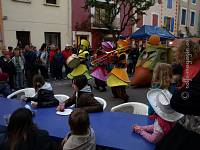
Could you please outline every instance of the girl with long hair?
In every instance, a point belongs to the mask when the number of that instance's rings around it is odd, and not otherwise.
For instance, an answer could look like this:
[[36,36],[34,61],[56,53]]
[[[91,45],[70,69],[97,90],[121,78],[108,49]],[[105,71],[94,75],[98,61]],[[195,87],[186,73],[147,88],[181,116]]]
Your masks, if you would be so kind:
[[34,125],[32,117],[33,119],[32,112],[28,109],[24,108],[20,108],[13,112],[11,116],[8,124],[6,133],[0,137],[0,149],[5,150],[54,150],[55,146],[51,140],[49,136],[47,131],[41,130],[39,130],[35,124]]

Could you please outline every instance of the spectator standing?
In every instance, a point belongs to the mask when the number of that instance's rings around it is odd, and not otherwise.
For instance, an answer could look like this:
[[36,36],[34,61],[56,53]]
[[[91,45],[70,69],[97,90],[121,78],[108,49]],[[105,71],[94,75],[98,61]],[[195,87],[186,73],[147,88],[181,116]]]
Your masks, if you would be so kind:
[[5,97],[6,97],[11,93],[9,84],[8,83],[9,75],[7,73],[3,73],[1,67],[0,70],[0,94],[2,94],[4,98]]
[[13,47],[9,46],[8,45],[8,49],[10,57],[11,58],[14,56]]
[[131,48],[130,51],[128,55],[128,59],[127,72],[130,76],[131,75],[135,72],[135,66],[137,62],[137,60],[139,56],[139,48],[137,44],[135,44],[132,50]]
[[55,77],[53,70],[53,56],[54,56],[56,52],[56,49],[55,45],[51,44],[53,45],[50,45],[49,57],[50,67],[50,73],[52,78],[56,78]]
[[9,83],[11,90],[14,90],[15,88],[15,84],[14,79],[15,81],[16,70],[14,64],[11,59],[10,57],[10,53],[8,51],[4,51],[3,63],[1,68],[4,73],[8,73],[9,77]]
[[65,62],[65,59],[62,53],[61,54],[61,50],[58,48],[57,47],[55,55],[53,57],[53,74],[54,74],[56,79],[59,80],[63,79],[62,72],[62,68]]
[[13,56],[12,61],[15,67],[16,71],[15,79],[15,83],[16,89],[19,89],[24,88],[24,61],[23,57],[20,56],[20,50],[17,48],[15,48],[14,51],[14,58]]
[[28,45],[26,45],[25,48],[24,56],[25,60],[25,73],[27,81],[27,83],[28,87],[32,87],[33,76],[37,74],[38,72],[38,68],[36,60],[37,60],[37,56],[35,52],[30,49]]
[[65,59],[65,64],[64,62],[65,70],[65,76],[68,76],[66,75],[72,71],[73,70],[69,67],[68,66],[66,63],[66,62],[70,55],[71,57],[72,53],[72,46],[70,44],[66,44],[65,48],[62,52],[63,55]]
[[47,45],[44,43],[43,43],[40,50],[38,57],[39,61],[38,59],[39,64],[39,68],[42,76],[46,79],[48,79],[48,58]]
[[72,47],[72,50],[73,54],[77,54],[78,52],[77,45],[74,43]]
[[143,54],[142,53],[145,49],[145,48],[144,44],[142,44],[140,45],[139,54]]

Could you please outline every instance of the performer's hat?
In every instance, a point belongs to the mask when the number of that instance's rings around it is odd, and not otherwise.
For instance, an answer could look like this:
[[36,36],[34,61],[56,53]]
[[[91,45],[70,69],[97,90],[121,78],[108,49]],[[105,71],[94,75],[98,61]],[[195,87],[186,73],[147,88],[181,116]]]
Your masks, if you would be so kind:
[[156,34],[152,34],[154,35],[151,35],[149,39],[149,43],[152,45],[159,45],[160,43],[160,37]]
[[86,47],[88,50],[89,46],[89,41],[84,39],[81,40],[81,45]]

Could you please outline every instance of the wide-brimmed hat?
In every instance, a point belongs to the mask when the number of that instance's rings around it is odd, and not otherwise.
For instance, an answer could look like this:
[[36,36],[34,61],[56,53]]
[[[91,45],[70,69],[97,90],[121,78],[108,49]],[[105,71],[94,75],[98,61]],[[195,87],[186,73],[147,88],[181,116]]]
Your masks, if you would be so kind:
[[183,117],[183,114],[177,112],[171,108],[170,103],[170,102],[172,95],[168,90],[155,89],[151,89],[147,94],[147,98],[149,102],[153,108],[157,115],[158,115],[163,119],[170,122],[174,122],[178,120]]

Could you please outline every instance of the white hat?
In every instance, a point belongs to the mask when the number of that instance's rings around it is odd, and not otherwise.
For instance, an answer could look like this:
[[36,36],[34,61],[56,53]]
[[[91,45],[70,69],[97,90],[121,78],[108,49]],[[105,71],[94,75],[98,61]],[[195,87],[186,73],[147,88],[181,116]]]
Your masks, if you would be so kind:
[[72,45],[68,43],[64,46],[68,47],[72,46]]
[[167,90],[155,89],[151,89],[147,94],[147,98],[149,102],[153,108],[157,115],[158,115],[163,119],[170,122],[174,122],[178,120],[184,116],[184,115],[179,113],[172,109],[170,105],[170,101],[172,97],[172,94]]

